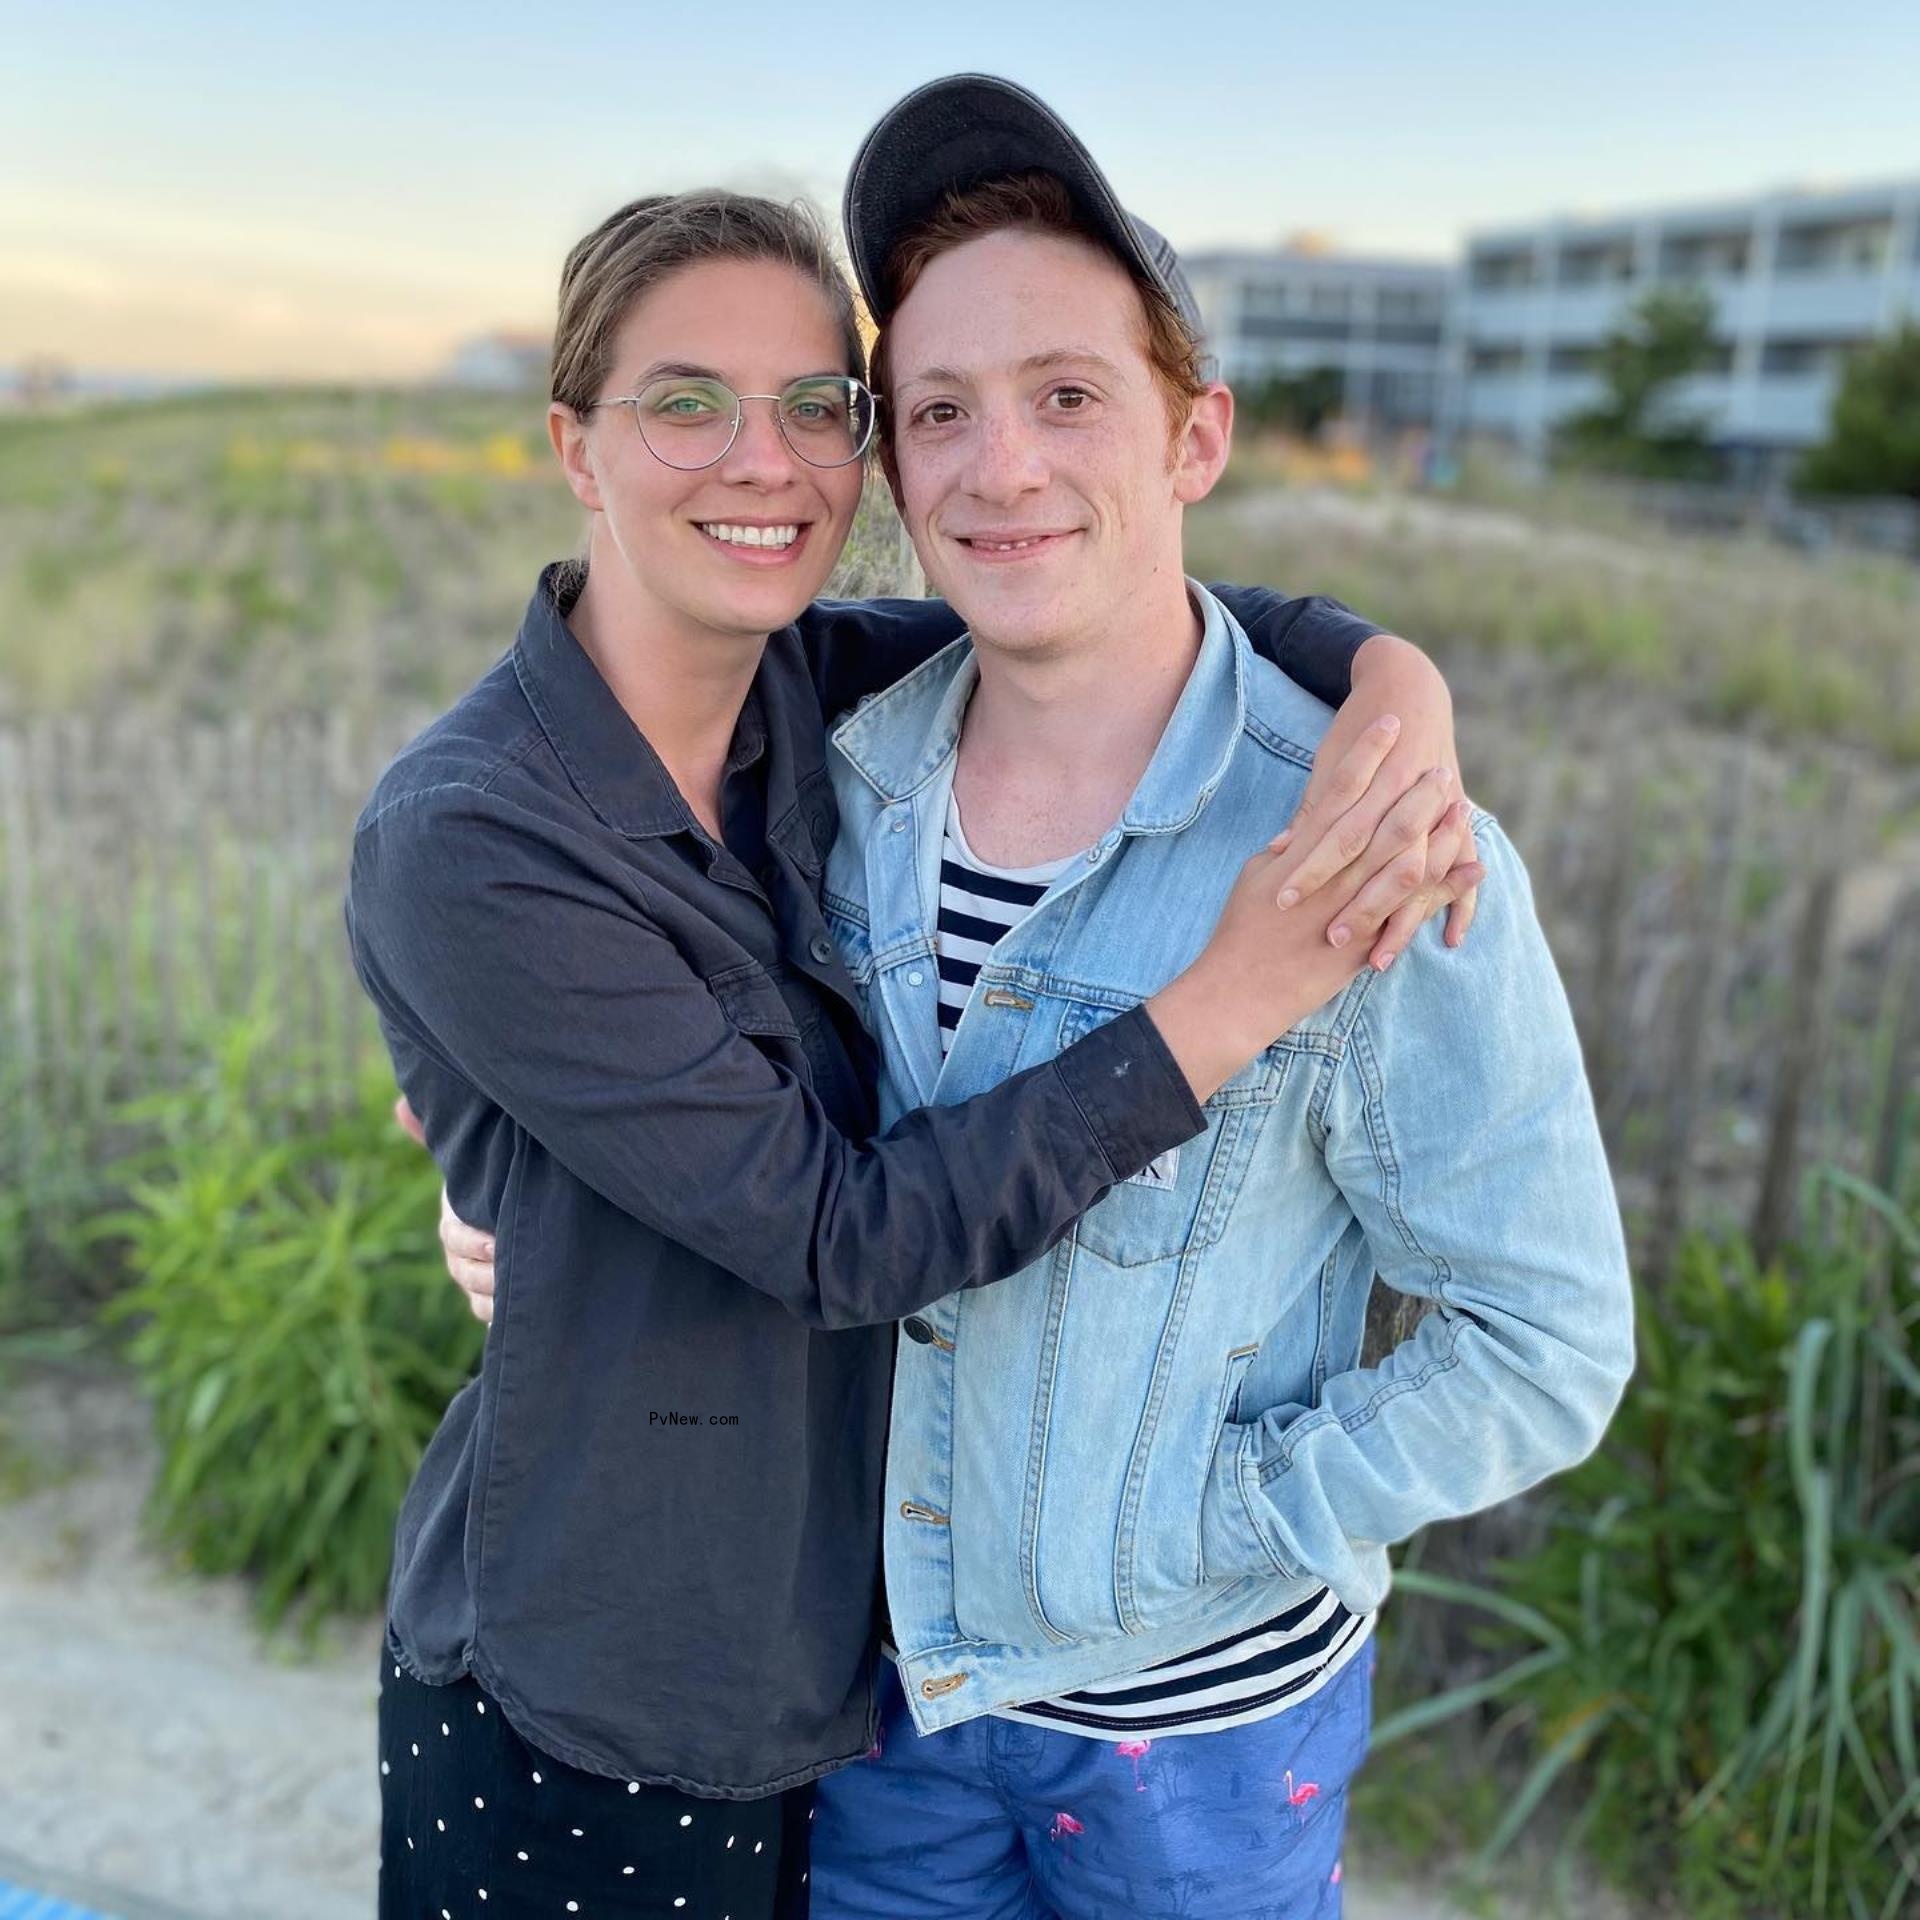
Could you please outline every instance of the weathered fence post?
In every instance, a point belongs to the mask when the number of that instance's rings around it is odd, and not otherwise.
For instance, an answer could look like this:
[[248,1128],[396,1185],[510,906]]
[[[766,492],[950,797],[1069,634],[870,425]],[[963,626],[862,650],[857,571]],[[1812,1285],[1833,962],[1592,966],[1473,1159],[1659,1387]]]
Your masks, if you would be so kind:
[[1800,1132],[1807,1100],[1824,1052],[1826,982],[1832,950],[1831,930],[1844,864],[1842,853],[1850,826],[1852,781],[1844,769],[1838,776],[1814,837],[1816,865],[1807,887],[1794,948],[1785,1034],[1781,1038],[1763,1164],[1750,1232],[1756,1256],[1764,1265],[1780,1249],[1792,1225]]
[[1686,1226],[1694,1139],[1703,1102],[1703,1079],[1712,1069],[1714,1020],[1724,996],[1728,956],[1738,911],[1738,888],[1747,831],[1747,793],[1752,780],[1747,748],[1734,752],[1719,794],[1709,841],[1695,868],[1689,960],[1683,966],[1669,1053],[1665,1142],[1656,1177],[1646,1259],[1647,1270],[1657,1275],[1666,1267]]

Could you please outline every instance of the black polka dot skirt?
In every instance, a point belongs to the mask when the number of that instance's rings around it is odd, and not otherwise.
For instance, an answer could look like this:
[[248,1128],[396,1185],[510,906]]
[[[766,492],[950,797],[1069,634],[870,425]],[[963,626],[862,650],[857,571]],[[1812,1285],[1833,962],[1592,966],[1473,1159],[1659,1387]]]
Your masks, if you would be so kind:
[[547,1757],[517,1736],[494,1701],[469,1677],[447,1686],[426,1686],[385,1659],[382,1666],[379,1723],[382,1824],[379,1920],[611,1920],[806,1920],[811,1785],[757,1800],[715,1800],[585,1773]]

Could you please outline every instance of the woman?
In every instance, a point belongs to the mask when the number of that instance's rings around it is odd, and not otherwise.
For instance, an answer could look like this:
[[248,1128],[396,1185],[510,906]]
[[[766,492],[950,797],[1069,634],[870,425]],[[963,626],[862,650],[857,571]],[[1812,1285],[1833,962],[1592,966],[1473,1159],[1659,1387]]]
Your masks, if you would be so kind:
[[[635,202],[575,247],[562,279],[549,430],[571,487],[592,517],[586,564],[543,573],[512,652],[385,773],[357,829],[347,910],[356,962],[458,1214],[496,1236],[497,1313],[479,1377],[453,1401],[408,1497],[399,1527],[381,1708],[384,1915],[493,1912],[762,1916],[805,1911],[807,1783],[871,1742],[879,1499],[893,1321],[960,1286],[991,1283],[1028,1265],[1109,1187],[1200,1130],[1199,1101],[1235,1069],[1213,1008],[1257,1009],[1269,1039],[1343,987],[1359,963],[1327,945],[1314,903],[1275,915],[1276,858],[1251,861],[1202,960],[1150,1002],[971,1103],[915,1114],[872,1143],[872,1053],[819,909],[819,872],[836,823],[823,763],[822,712],[933,652],[955,629],[938,609],[834,613],[795,629],[852,526],[872,423],[850,297],[817,230],[790,210],[722,193]],[[1458,837],[1450,814],[1428,868],[1446,874]],[[1384,749],[1377,731],[1350,759],[1361,781]],[[1433,827],[1425,788],[1398,812]]]

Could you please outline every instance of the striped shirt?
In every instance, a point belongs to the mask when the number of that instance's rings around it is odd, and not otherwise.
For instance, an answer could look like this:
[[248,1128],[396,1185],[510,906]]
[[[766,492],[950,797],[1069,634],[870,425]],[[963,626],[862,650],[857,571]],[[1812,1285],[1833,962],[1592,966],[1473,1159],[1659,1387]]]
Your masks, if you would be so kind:
[[[1352,1613],[1322,1586],[1278,1616],[1183,1656],[1118,1679],[1051,1698],[997,1710],[996,1717],[1102,1740],[1132,1740],[1232,1728],[1270,1717],[1311,1697],[1331,1681],[1368,1639],[1377,1616]],[[1025,918],[1051,885],[1075,863],[1074,856],[1020,869],[996,868],[976,858],[966,842],[957,804],[950,799],[942,853],[936,943],[942,1052],[945,1058],[980,971],[996,944]]]

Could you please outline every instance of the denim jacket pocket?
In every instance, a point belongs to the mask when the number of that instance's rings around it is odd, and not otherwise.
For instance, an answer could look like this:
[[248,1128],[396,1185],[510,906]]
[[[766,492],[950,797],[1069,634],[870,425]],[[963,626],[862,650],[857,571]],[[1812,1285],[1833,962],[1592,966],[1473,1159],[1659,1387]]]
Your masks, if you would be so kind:
[[[1270,1048],[1218,1089],[1205,1104],[1208,1132],[1166,1153],[1111,1191],[1082,1217],[1074,1231],[1078,1247],[1110,1266],[1129,1269],[1178,1258],[1215,1242],[1225,1230],[1237,1189],[1262,1121],[1281,1093],[1290,1055],[1285,1048]],[[1118,1008],[1073,1001],[1061,1021],[1061,1049],[1116,1015]]]
[[871,999],[875,969],[870,927],[864,913],[829,889],[823,897],[823,913],[829,933],[856,988],[858,1011],[871,1032],[873,1024]]
[[1260,1349],[1256,1343],[1234,1348],[1223,1360],[1218,1391],[1201,1419],[1168,1421],[1158,1438],[1174,1452],[1151,1474],[1157,1490],[1146,1509],[1125,1587],[1130,1597],[1128,1630],[1140,1631],[1168,1623],[1194,1608],[1209,1580],[1201,1549],[1201,1516],[1204,1497],[1223,1435],[1237,1420],[1243,1382]]

